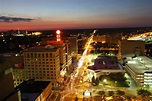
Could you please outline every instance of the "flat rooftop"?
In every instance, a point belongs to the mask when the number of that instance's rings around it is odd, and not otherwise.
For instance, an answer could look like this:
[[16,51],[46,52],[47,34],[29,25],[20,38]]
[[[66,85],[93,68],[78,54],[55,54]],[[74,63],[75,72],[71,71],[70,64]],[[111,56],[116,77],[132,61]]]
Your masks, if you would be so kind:
[[126,66],[127,64],[130,68],[131,69],[137,74],[141,74],[145,72],[152,72],[152,59],[149,58],[145,56],[140,56],[136,57],[133,58],[131,57],[126,57],[128,62],[127,62]]
[[50,81],[32,81],[28,80],[30,81],[25,81],[18,86],[17,88],[19,88],[22,94],[23,93],[40,93],[49,85]]
[[123,70],[122,66],[118,61],[117,57],[113,56],[98,56],[95,60],[94,65],[90,66],[88,66],[88,69],[93,70],[103,70],[101,71],[105,70],[105,71],[109,70],[109,72],[113,70],[113,71],[118,70]]
[[48,45],[46,46],[37,46],[24,50],[24,52],[53,52],[57,51],[57,48],[53,47],[55,46]]

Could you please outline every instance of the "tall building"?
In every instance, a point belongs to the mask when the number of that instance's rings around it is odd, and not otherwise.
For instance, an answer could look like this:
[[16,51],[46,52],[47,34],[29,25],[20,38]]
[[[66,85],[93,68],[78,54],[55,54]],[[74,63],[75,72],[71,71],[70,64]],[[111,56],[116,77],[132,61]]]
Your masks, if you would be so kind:
[[65,67],[66,69],[66,51],[65,44],[61,41],[49,41],[48,39],[47,44],[50,45],[51,45],[58,48],[59,50],[60,64],[60,70],[64,69]]
[[66,65],[69,66],[72,62],[72,57],[76,57],[76,56],[78,53],[78,42],[76,37],[64,37],[63,36],[62,41],[58,42],[53,41],[55,40],[55,36],[54,38],[52,37],[50,38],[43,38],[40,44],[42,45],[53,44],[51,45],[56,44],[57,45],[58,44],[62,44],[60,43],[65,44],[65,48],[66,60]]
[[59,48],[60,52],[60,65],[61,63],[60,67],[61,66],[60,68],[61,70],[65,68],[66,68],[67,71],[71,69],[70,68],[69,66],[70,66],[72,62],[72,59],[74,56],[75,58],[78,52],[78,42],[76,37],[62,37],[59,35],[63,33],[59,30],[57,30],[56,33],[56,37],[47,38],[43,38],[40,44],[43,45],[52,45]]
[[59,77],[60,73],[60,61],[59,48],[54,47],[50,45],[46,45],[48,46],[41,46],[35,47],[28,49],[23,52],[24,63],[24,67],[20,69],[17,68],[13,69],[14,83],[15,81],[16,86],[25,80],[34,79],[37,81],[50,81],[52,82],[52,86],[55,87],[58,85],[56,79]]
[[56,87],[58,85],[57,81],[60,76],[61,73],[64,73],[60,71],[63,70],[67,70],[69,66],[72,62],[71,55],[69,55],[69,42],[67,41],[62,41],[60,35],[61,32],[58,30],[56,33],[56,40],[44,39],[42,41],[40,45],[40,46],[33,47],[28,49],[23,52],[24,65],[22,65],[18,64],[13,70],[13,74],[15,86],[19,85],[21,83],[26,80],[33,79],[34,79],[37,81],[51,81],[52,83],[52,87]]

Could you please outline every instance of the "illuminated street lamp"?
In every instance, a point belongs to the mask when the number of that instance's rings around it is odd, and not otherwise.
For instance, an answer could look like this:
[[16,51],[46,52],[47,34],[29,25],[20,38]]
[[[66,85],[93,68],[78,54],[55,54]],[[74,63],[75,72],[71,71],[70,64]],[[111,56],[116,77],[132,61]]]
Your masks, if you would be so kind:
[[115,81],[115,86],[116,88],[117,81]]
[[105,83],[108,81],[105,79],[102,81]]
[[107,81],[105,78],[103,81],[104,87]]

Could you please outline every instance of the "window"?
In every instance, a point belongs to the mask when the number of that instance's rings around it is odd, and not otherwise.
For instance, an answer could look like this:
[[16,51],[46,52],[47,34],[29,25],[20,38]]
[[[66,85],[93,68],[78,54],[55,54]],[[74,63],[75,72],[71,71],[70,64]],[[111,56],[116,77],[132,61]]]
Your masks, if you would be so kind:
[[[50,57],[52,57],[52,53],[50,53]],[[51,58],[51,60],[52,60],[52,59]]]
[[42,53],[42,58],[44,58],[44,53]]
[[34,57],[37,58],[37,53],[36,54],[35,52]]
[[27,58],[29,58],[29,53],[27,53]]
[[33,58],[33,53],[31,53],[31,58]]
[[46,58],[48,58],[49,57],[47,52],[46,54]]

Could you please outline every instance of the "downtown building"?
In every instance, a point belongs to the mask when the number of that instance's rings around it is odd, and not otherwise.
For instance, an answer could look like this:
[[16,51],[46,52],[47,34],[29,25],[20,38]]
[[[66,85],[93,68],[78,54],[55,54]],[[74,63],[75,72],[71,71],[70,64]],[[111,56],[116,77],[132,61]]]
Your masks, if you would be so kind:
[[54,42],[55,38],[43,38],[40,44],[41,45],[52,45],[57,47],[60,49],[60,53],[61,59],[60,57],[61,61],[61,70],[65,68],[66,68],[66,71],[69,71],[71,69],[70,66],[73,61],[74,63],[74,60],[77,56],[78,52],[78,41],[76,37],[64,37],[63,36],[62,41],[55,41]]
[[24,66],[16,68],[13,69],[13,73],[14,81],[15,86],[17,86],[23,82],[24,81],[26,81],[30,79],[34,79],[36,81],[49,81],[51,82],[53,87],[56,87],[57,85],[57,80],[55,80],[59,77],[60,73],[60,62],[59,49],[55,47],[48,45],[47,46],[43,46],[35,47],[28,49],[23,52],[24,64]]
[[69,65],[71,64],[71,59],[70,57],[66,57],[68,56],[67,51],[68,49],[66,43],[65,44],[62,40],[61,42],[60,36],[61,35],[57,34],[56,41],[51,40],[44,40],[46,41],[41,43],[44,43],[39,46],[37,46],[24,50],[23,54],[24,64],[25,65],[20,65],[16,66],[13,70],[13,74],[14,82],[15,86],[17,86],[23,82],[28,80],[33,79],[36,81],[49,81],[52,83],[52,87],[57,87],[58,85],[58,79],[61,75],[60,74],[64,72],[65,73],[68,66]]

